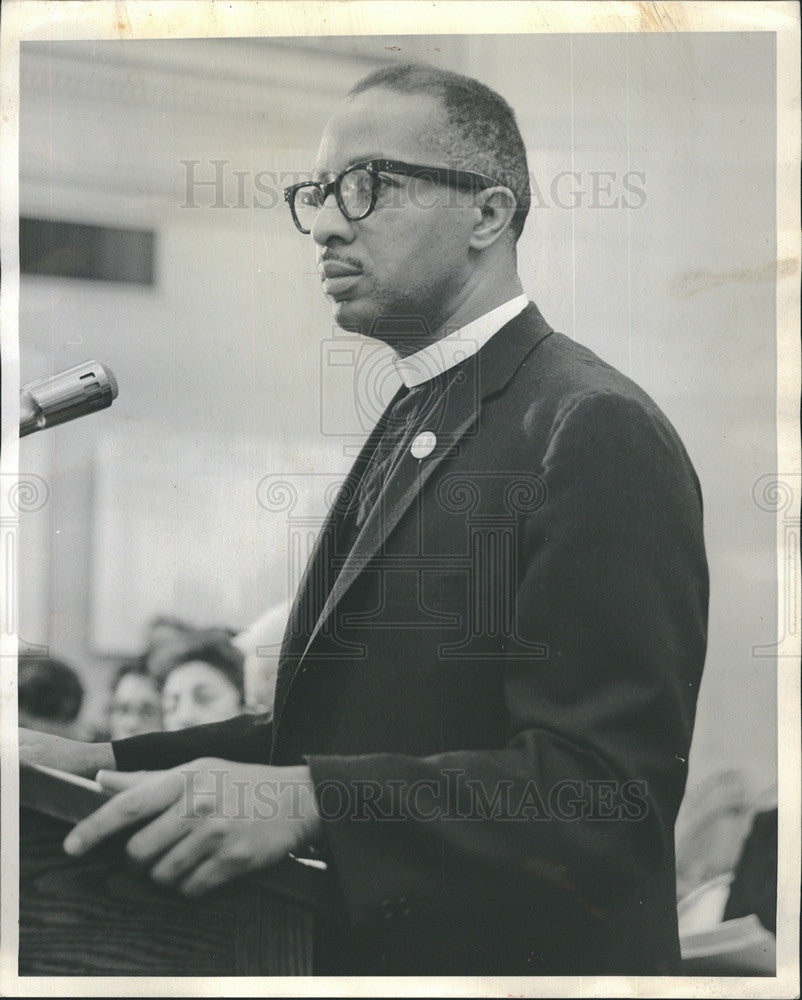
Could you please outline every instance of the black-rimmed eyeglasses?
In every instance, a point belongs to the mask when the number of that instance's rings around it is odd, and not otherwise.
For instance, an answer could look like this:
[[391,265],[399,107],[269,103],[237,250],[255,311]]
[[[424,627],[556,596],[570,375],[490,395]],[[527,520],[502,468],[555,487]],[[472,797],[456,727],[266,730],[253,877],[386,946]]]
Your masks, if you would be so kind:
[[340,211],[349,221],[359,221],[367,217],[376,206],[378,192],[382,181],[381,174],[387,173],[427,179],[454,187],[475,190],[504,185],[485,174],[450,168],[416,165],[388,159],[374,159],[356,164],[325,182],[302,182],[286,187],[284,197],[290,208],[294,223],[301,233],[309,234],[319,211],[330,195],[334,194]]

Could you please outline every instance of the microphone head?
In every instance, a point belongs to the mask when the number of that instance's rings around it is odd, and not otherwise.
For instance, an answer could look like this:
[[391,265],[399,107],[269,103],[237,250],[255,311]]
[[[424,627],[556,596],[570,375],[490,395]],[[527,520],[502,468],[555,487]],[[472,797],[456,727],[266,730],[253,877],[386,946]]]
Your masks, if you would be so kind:
[[117,379],[108,367],[96,361],[88,361],[52,376],[44,376],[21,387],[20,403],[21,407],[20,436],[65,422],[108,407],[119,394]]
[[119,391],[117,379],[111,370],[108,366],[98,365],[105,373],[111,393],[112,400],[117,398]]

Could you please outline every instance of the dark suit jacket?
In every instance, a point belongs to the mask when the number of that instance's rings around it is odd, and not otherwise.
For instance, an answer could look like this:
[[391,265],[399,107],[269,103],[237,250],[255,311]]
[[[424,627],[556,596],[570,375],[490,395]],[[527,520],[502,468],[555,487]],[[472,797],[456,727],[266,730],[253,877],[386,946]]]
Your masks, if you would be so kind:
[[434,973],[666,973],[678,971],[673,829],[684,788],[696,701],[705,652],[708,590],[699,482],[676,432],[648,395],[588,350],[552,331],[532,304],[455,372],[431,426],[439,444],[425,459],[405,454],[351,549],[339,537],[350,498],[383,425],[380,420],[335,502],[296,598],[283,644],[272,724],[254,719],[114,744],[122,768],[165,766],[202,755],[310,765],[324,821],[327,847],[356,937],[368,943],[374,971]]

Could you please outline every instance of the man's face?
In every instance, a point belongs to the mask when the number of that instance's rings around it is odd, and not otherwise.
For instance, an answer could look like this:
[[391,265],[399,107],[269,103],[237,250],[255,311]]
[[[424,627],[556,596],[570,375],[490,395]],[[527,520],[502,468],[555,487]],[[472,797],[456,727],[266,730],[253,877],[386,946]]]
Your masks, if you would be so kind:
[[165,731],[174,731],[196,725],[225,721],[240,713],[242,706],[242,698],[236,686],[217,667],[203,661],[189,661],[174,667],[165,680],[162,695],[162,706]]
[[109,728],[112,739],[121,739],[161,729],[161,717],[160,696],[155,682],[151,677],[130,672],[121,678],[113,694],[110,712]]
[[[316,245],[324,292],[331,302],[336,322],[342,327],[369,334],[375,321],[381,318],[423,317],[432,334],[453,313],[472,270],[469,242],[475,214],[466,195],[424,179],[388,174],[379,191],[376,206],[367,218],[353,222],[345,218],[331,194],[318,214],[311,233]],[[315,179],[324,181],[354,164],[378,157],[419,165],[449,166],[430,135],[446,115],[438,100],[424,95],[404,95],[376,87],[346,101],[329,120],[323,135],[316,164]]]

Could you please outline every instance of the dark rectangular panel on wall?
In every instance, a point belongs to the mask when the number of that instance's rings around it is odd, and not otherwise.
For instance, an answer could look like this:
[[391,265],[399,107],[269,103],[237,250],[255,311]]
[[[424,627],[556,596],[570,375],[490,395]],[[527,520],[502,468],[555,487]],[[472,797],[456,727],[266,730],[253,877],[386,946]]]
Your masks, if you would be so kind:
[[120,228],[24,217],[20,221],[20,268],[22,273],[145,284],[153,284],[155,235],[153,231],[129,228]]

